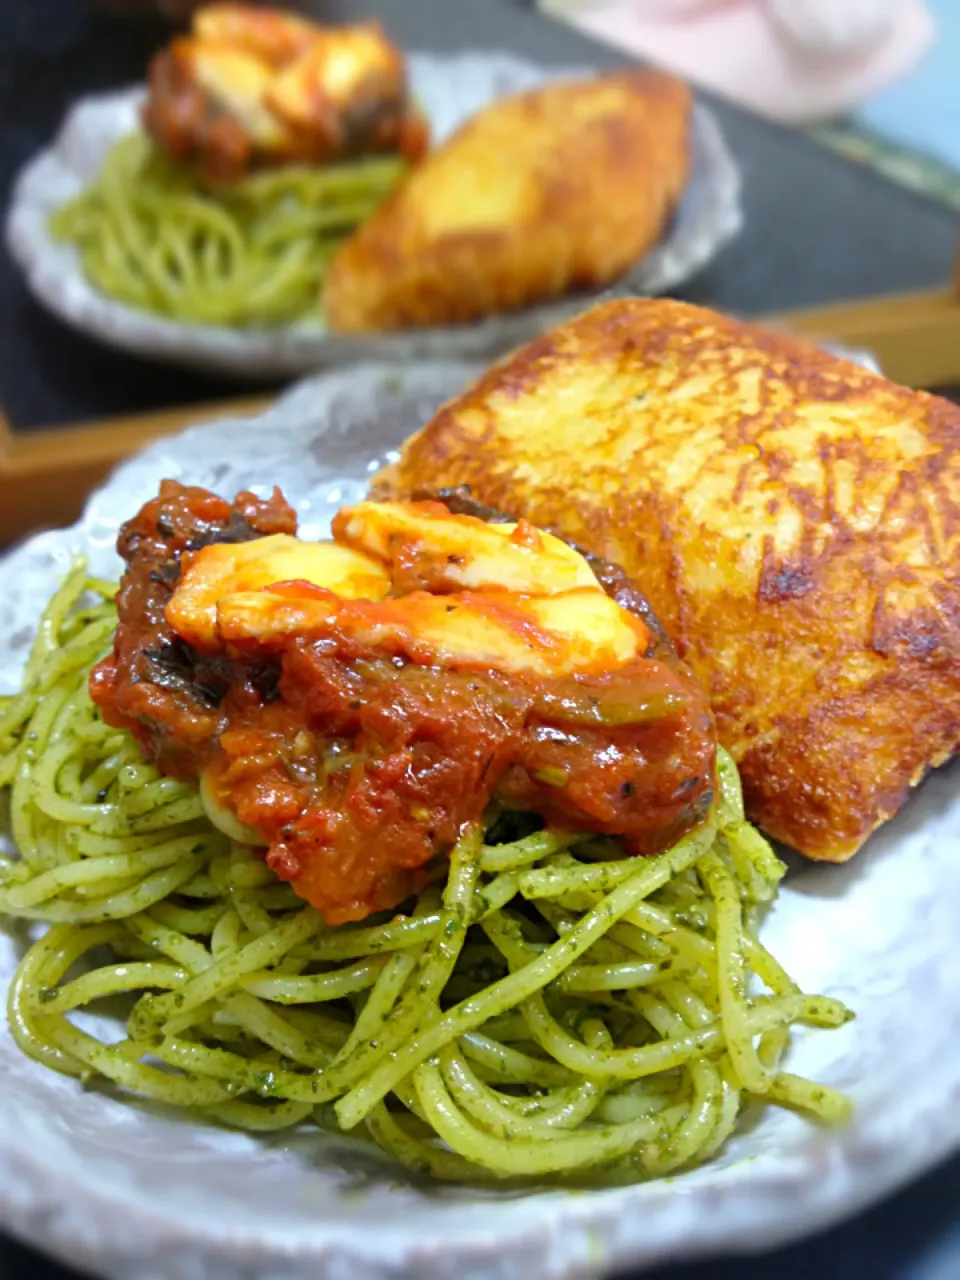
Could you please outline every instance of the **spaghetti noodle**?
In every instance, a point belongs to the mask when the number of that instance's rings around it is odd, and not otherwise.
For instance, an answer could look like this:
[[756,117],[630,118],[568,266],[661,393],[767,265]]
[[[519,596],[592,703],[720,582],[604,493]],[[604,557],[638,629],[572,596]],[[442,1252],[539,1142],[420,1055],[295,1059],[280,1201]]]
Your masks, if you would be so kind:
[[[509,829],[510,816],[485,831],[474,825],[401,914],[386,913],[357,925],[329,927],[248,848],[232,842],[206,820],[197,786],[162,777],[143,761],[133,738],[104,724],[88,695],[89,670],[109,645],[117,621],[111,584],[91,579],[79,561],[45,611],[20,690],[0,710],[0,783],[10,790],[10,829],[19,854],[0,861],[0,912],[50,926],[25,952],[8,995],[9,1021],[21,1050],[48,1067],[84,1080],[105,1078],[128,1093],[182,1107],[195,1116],[259,1132],[310,1122],[366,1136],[410,1169],[447,1180],[524,1179],[617,1183],[659,1175],[706,1160],[727,1140],[748,1100],[774,1102],[835,1123],[850,1114],[845,1096],[780,1069],[793,1026],[836,1027],[852,1016],[837,1000],[804,994],[757,938],[759,916],[773,897],[784,868],[744,818],[735,766],[720,753],[720,798],[706,821],[659,857],[623,858],[615,838]],[[99,1039],[70,1016],[117,995],[132,1000],[123,1038]]]
[[326,166],[284,165],[215,189],[200,187],[189,169],[170,160],[141,132],[120,139],[111,149],[95,182],[52,215],[51,231],[55,238],[76,245],[86,277],[101,293],[132,306],[179,320],[211,325],[278,325],[308,319],[320,320],[320,288],[327,265],[341,241],[373,212],[402,176],[406,164],[397,157],[374,157]]

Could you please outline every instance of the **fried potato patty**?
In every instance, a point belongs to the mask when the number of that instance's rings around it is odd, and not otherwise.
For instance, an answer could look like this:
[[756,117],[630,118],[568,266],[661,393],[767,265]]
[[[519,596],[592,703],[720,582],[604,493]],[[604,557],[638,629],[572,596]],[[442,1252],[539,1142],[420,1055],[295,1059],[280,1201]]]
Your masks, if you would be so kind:
[[952,755],[960,738],[960,408],[936,397],[911,391],[798,341],[671,300],[628,300],[598,306],[502,361],[408,442],[398,464],[378,477],[374,491],[384,496],[466,483],[480,500],[553,529],[623,567],[637,581],[712,700],[721,739],[739,763],[750,817],[768,832],[812,858],[843,862],[899,807],[927,769]]

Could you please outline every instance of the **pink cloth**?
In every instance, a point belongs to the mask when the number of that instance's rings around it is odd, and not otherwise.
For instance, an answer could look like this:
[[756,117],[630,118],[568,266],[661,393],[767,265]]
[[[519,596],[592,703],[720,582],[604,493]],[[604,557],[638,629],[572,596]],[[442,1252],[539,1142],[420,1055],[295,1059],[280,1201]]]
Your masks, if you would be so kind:
[[571,5],[569,0],[544,0],[544,9],[564,16],[589,33],[664,67],[768,117],[789,123],[812,123],[847,111],[915,67],[932,42],[936,27],[922,0],[587,0]]

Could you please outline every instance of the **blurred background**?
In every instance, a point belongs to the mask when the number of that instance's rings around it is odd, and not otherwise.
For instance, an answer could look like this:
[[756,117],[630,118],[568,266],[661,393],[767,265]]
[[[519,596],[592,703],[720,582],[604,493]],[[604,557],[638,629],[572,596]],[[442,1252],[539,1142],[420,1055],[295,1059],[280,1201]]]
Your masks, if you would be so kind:
[[[953,71],[960,46],[960,7],[948,0],[860,0],[840,6],[825,0],[634,0],[541,0],[554,17],[541,16],[530,3],[495,0],[480,5],[464,0],[316,0],[291,6],[333,23],[377,15],[402,46],[432,50],[503,48],[548,67],[609,67],[652,55],[703,82],[741,172],[744,231],[678,293],[742,314],[768,315],[908,292],[946,289],[953,277],[960,212],[960,85]],[[4,42],[0,51],[0,195],[7,208],[15,176],[53,138],[70,106],[82,97],[142,81],[147,61],[196,6],[185,0],[2,0]],[[30,298],[20,273],[5,253],[0,261],[0,395],[7,417],[17,430],[221,399],[236,387],[222,378],[166,367],[104,349],[55,320]],[[930,360],[945,347],[921,328],[885,342],[901,381],[950,383],[952,359]],[[879,328],[883,345],[889,317],[840,316],[835,336],[856,344]],[[759,73],[772,64],[779,68],[772,80]]]

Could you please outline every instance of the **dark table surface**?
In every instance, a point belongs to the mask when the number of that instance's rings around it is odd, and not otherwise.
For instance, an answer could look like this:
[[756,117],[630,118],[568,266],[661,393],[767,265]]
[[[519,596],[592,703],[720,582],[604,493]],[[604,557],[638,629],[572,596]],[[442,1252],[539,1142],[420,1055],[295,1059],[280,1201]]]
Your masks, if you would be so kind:
[[[688,298],[748,314],[942,284],[950,277],[959,219],[949,210],[892,185],[869,170],[852,166],[804,137],[771,127],[726,105],[717,106],[723,126],[743,169],[746,230],[684,292]],[[89,0],[0,0],[0,200],[5,208],[12,175],[31,154],[50,140],[68,105],[80,95],[129,83],[141,77],[147,55],[162,37],[162,26],[94,16]],[[102,348],[45,314],[28,296],[11,261],[0,252],[0,401],[15,427],[23,428],[195,402],[238,393],[235,383],[149,363]],[[336,20],[376,11],[396,37],[411,47],[450,50],[466,46],[507,48],[552,65],[610,65],[624,61],[616,52],[587,42],[565,27],[498,0],[312,0],[317,12]]]
[[[807,141],[720,105],[723,126],[743,168],[746,232],[686,289],[686,297],[748,314],[888,292],[935,286],[948,279],[957,239],[957,216],[845,162]],[[162,27],[96,18],[86,0],[0,0],[0,194],[5,205],[14,171],[52,135],[67,105],[80,94],[114,87],[138,78],[146,56],[162,36]],[[5,254],[0,257],[0,400],[15,425],[21,428],[198,401],[237,393],[237,384],[149,364],[96,346],[48,317],[29,299]],[[808,1280],[956,1280],[960,1275],[960,1160],[955,1160],[886,1204],[810,1241],[747,1260],[706,1262],[659,1270],[651,1280]],[[440,50],[471,46],[509,48],[551,64],[616,64],[618,55],[583,41],[563,28],[495,0],[323,0],[322,13],[336,20],[378,11],[392,32],[408,45]],[[72,1272],[0,1237],[0,1275],[6,1280],[71,1280]]]

